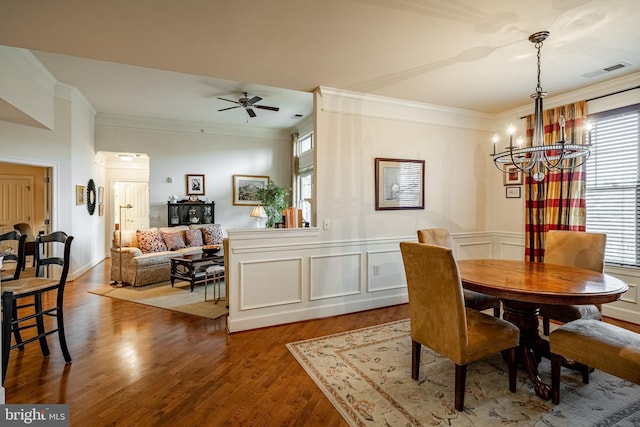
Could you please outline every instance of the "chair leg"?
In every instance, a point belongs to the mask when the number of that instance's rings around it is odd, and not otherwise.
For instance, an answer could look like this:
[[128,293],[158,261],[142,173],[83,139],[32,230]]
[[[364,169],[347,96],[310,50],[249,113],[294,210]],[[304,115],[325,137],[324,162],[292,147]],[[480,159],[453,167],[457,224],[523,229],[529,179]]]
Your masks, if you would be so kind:
[[560,378],[561,366],[563,357],[557,354],[552,353],[550,354],[551,364],[551,371],[552,387],[551,385],[552,402],[555,404],[559,404]]
[[500,318],[500,305],[498,302],[497,306],[495,306],[493,310],[494,310],[494,317],[499,318]]
[[463,411],[464,405],[464,398],[466,379],[467,365],[461,365],[455,364],[455,409],[459,411]]
[[42,353],[44,357],[49,356],[50,352],[48,346],[45,333],[44,321],[44,317],[42,313],[42,302],[41,293],[34,294],[35,312],[37,313],[36,318],[36,326],[39,337],[40,335],[39,341]]
[[543,334],[546,336],[548,336],[550,332],[550,322],[548,317],[543,317]]
[[70,363],[72,360],[67,346],[64,326],[63,313],[62,304],[57,309],[57,320],[59,340],[62,352],[66,363]]
[[419,376],[420,361],[421,351],[421,343],[412,340],[412,377],[414,380],[418,380]]
[[508,365],[509,385],[509,389],[513,394],[516,390],[517,371],[516,358],[516,351],[517,347],[513,347],[513,348],[503,351],[502,354]]
[[[18,325],[15,326],[17,327],[12,327],[13,331],[14,338],[18,347],[19,351],[23,351],[24,349],[23,341],[21,337],[20,328],[19,330]],[[13,319],[18,319],[18,316],[17,301],[14,301],[13,308]]]
[[6,291],[2,293],[2,368],[2,384],[4,384],[6,375],[10,352],[13,314],[14,313],[13,306],[15,303],[13,299],[13,291]]

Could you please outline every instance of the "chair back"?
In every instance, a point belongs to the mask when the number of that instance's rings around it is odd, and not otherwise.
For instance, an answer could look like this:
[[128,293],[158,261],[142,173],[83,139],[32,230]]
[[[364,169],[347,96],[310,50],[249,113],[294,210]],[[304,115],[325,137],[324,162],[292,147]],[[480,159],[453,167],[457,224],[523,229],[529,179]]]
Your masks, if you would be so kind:
[[18,224],[14,224],[13,228],[18,231],[27,236],[26,239],[27,242],[34,242],[36,239],[31,227],[28,223],[16,223]]
[[9,246],[13,248],[15,252],[5,255],[3,258],[4,269],[8,269],[5,263],[9,260],[10,264],[15,264],[15,269],[12,274],[14,275],[2,276],[1,280],[5,281],[10,280],[18,280],[25,261],[25,243],[27,236],[16,230],[14,230],[0,235],[0,246]]
[[[59,283],[63,286],[66,281],[70,266],[70,248],[74,237],[67,234],[61,231],[57,231],[46,235],[38,235],[36,240],[37,244],[36,259],[36,277],[44,277],[45,266],[57,265],[61,267],[60,279]],[[63,246],[63,255],[59,257],[60,246]]]
[[544,261],[546,263],[562,265],[581,268],[600,272],[604,272],[604,262],[606,242],[606,234],[598,233],[583,232],[559,230],[552,230],[546,233]]
[[411,242],[400,242],[408,289],[412,339],[425,345],[445,356],[455,361],[460,360],[467,347],[467,324],[462,287],[457,264],[450,248]]
[[440,246],[448,248],[453,248],[451,237],[447,229],[441,228],[433,228],[431,229],[421,229],[417,230],[418,239],[419,243],[423,243]]

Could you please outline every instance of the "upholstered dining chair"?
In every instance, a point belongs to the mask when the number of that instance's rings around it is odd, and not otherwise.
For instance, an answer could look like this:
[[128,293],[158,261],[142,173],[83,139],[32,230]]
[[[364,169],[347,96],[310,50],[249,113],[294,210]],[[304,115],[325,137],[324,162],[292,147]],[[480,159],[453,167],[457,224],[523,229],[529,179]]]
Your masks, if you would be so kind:
[[[58,231],[50,234],[37,236],[36,241],[38,247],[36,251],[36,277],[22,278],[2,284],[2,380],[4,384],[6,375],[10,351],[17,348],[22,351],[25,345],[38,340],[43,356],[46,357],[50,354],[46,337],[51,334],[58,332],[60,346],[66,363],[71,363],[71,357],[67,347],[64,327],[63,312],[63,300],[65,287],[70,265],[70,252],[73,236],[68,236],[65,232]],[[51,316],[56,317],[56,328],[45,329],[44,316]],[[36,328],[36,335],[24,340],[21,336],[21,330]],[[45,293],[56,292],[55,298],[44,298]],[[12,345],[11,340],[12,333],[14,334],[16,343]],[[45,269],[48,276],[53,276],[58,274],[57,278],[51,277],[45,277]],[[25,309],[29,309],[28,313],[24,313]],[[48,306],[43,306],[44,301]]]
[[511,323],[476,310],[465,308],[462,287],[457,264],[450,248],[411,242],[401,242],[400,245],[408,287],[412,346],[412,378],[418,380],[419,376],[421,345],[425,345],[454,362],[455,366],[455,408],[459,411],[463,411],[467,364],[501,351],[508,364],[509,380],[509,391],[516,392],[516,375],[515,350],[519,343],[519,329]]
[[[606,242],[606,234],[598,233],[557,230],[552,230],[546,233],[544,262],[554,264],[581,268],[600,272],[604,272],[604,262]],[[550,319],[563,323],[579,319],[586,319],[601,320],[601,305],[541,305],[540,314],[543,320],[543,335],[549,335],[550,325]]]
[[[500,317],[500,302],[498,298],[477,292],[464,289],[464,299],[466,307],[481,311],[492,308],[494,312],[494,317]],[[450,233],[445,228],[432,228],[430,229],[421,229],[417,230],[418,242],[450,248],[453,247]]]
[[11,247],[14,252],[4,255],[2,263],[2,268],[0,272],[0,283],[4,283],[8,281],[19,279],[25,260],[24,250],[25,246],[26,235],[20,233],[19,231],[14,230],[0,235],[0,247],[5,246]]
[[[26,235],[25,251],[24,253],[25,257],[30,255],[32,258],[32,267],[35,266],[35,259],[36,241],[35,236],[30,225],[26,223],[18,223],[14,224],[13,228],[21,233]],[[24,262],[22,266],[23,271],[26,267],[26,262]]]

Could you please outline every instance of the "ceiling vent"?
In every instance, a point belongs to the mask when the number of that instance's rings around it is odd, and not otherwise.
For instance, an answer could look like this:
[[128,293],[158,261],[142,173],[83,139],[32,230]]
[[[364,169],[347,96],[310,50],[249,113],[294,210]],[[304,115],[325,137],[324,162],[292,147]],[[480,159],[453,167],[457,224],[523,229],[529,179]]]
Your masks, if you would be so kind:
[[582,76],[588,78],[592,78],[600,76],[609,72],[612,72],[618,70],[622,68],[629,67],[631,64],[624,62],[620,62],[620,63],[610,66],[594,71],[583,74]]

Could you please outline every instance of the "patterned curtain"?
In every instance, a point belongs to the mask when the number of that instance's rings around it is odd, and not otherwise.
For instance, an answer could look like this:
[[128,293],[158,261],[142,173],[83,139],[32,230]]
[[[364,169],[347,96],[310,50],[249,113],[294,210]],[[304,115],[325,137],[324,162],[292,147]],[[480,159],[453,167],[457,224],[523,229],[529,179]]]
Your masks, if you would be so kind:
[[[525,181],[525,197],[526,201],[525,218],[525,259],[529,261],[536,261],[540,262],[544,260],[544,249],[545,233],[550,230],[562,230],[585,231],[586,215],[584,194],[585,190],[585,164],[575,169],[546,172],[544,180],[536,182],[529,173]],[[560,140],[560,117],[564,115],[566,122],[565,127],[566,139],[574,143],[584,143],[584,130],[586,119],[586,100],[544,111],[544,143],[548,145]],[[532,145],[533,138],[534,118],[532,114],[527,117],[527,144]],[[568,160],[569,164],[577,164],[580,160]]]

